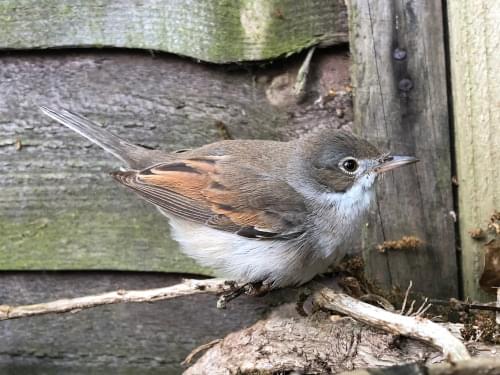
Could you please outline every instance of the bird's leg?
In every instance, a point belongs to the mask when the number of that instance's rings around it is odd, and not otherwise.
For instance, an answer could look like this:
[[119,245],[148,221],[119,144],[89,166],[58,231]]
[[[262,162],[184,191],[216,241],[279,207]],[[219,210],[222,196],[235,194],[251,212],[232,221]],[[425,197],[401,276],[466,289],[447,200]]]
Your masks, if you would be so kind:
[[226,283],[229,285],[230,289],[227,293],[222,294],[219,298],[217,302],[217,308],[221,309],[225,309],[228,303],[243,294],[256,297],[265,295],[272,289],[270,285],[262,282],[249,282],[244,284],[240,286],[236,282],[230,281]]
[[245,292],[244,288],[246,284],[242,286],[238,286],[235,282],[231,287],[230,291],[221,295],[218,300],[217,303],[217,308],[220,309],[225,309],[229,301],[233,300]]
[[256,297],[260,297],[265,295],[272,290],[272,286],[270,284],[263,282],[250,282],[245,284],[241,287],[245,288],[245,289],[244,293],[247,295]]

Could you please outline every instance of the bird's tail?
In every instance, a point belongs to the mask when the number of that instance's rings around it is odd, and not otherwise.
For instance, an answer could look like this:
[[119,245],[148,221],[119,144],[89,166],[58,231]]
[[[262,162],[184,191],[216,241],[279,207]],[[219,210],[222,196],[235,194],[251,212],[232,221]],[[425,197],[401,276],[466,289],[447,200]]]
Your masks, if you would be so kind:
[[149,150],[126,141],[106,130],[98,124],[80,115],[76,114],[64,109],[57,110],[42,106],[40,108],[43,113],[98,145],[125,163],[130,167],[134,169],[140,169],[144,167],[143,162]]

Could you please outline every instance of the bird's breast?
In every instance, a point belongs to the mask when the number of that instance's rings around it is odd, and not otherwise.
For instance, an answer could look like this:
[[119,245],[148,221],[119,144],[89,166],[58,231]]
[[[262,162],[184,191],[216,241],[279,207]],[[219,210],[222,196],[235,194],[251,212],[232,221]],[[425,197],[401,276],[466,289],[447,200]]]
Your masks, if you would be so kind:
[[330,257],[332,253],[336,251],[341,244],[351,239],[353,234],[360,230],[361,221],[368,210],[373,199],[373,190],[355,186],[346,192],[340,193],[335,192],[321,193],[317,198],[316,212],[313,221],[319,249],[325,257]]

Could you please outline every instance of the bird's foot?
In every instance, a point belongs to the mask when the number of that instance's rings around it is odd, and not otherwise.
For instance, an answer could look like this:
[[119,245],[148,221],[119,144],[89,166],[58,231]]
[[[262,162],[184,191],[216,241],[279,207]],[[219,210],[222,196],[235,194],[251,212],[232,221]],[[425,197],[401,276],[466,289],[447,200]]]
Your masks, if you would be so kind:
[[268,293],[271,289],[270,285],[266,284],[262,282],[251,282],[240,285],[233,281],[228,281],[229,291],[225,293],[220,296],[217,302],[217,308],[221,309],[225,309],[228,303],[243,294],[256,297],[258,296],[262,296]]
[[265,295],[270,292],[272,288],[271,285],[264,282],[251,282],[243,285],[242,287],[245,288],[244,294],[255,297],[260,297]]

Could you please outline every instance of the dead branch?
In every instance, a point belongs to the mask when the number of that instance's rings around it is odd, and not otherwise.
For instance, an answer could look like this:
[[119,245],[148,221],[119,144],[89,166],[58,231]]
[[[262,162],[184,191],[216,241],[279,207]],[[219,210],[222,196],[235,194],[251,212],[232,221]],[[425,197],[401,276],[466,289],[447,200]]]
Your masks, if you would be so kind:
[[215,339],[198,347],[191,351],[189,355],[185,358],[183,362],[181,362],[181,365],[186,366],[191,365],[195,357],[211,348],[220,342],[221,342],[222,339]]
[[6,305],[0,305],[0,320],[16,319],[20,318],[53,313],[78,312],[80,310],[92,308],[97,306],[129,302],[152,302],[180,297],[190,295],[205,293],[223,293],[228,291],[230,287],[226,281],[222,279],[212,279],[200,280],[188,279],[180,283],[169,287],[145,290],[120,290],[102,294],[69,299],[62,299],[49,302],[29,305],[12,306]]
[[[497,301],[485,303],[474,303],[466,301],[461,301],[454,298],[451,298],[448,300],[430,299],[429,302],[434,305],[448,306],[453,309],[459,311],[475,310],[492,311],[497,312],[497,314],[500,314],[500,297],[498,297]],[[500,294],[500,288],[498,288],[499,292]]]
[[314,292],[314,299],[317,305],[352,317],[373,327],[379,328],[385,331],[414,338],[424,341],[441,350],[451,361],[468,360],[470,356],[464,344],[450,333],[447,329],[429,320],[420,317],[404,316],[387,311],[360,301],[342,293],[337,293],[328,288],[324,287]]
[[249,327],[229,334],[221,341],[208,350],[190,367],[185,371],[184,375],[272,374],[293,372],[311,374],[330,374],[353,369],[390,366],[401,363],[418,361],[430,357],[440,362],[444,357],[436,350],[420,342],[413,340],[403,340],[396,344],[394,335],[367,326],[348,317],[340,317],[319,311],[310,316],[305,317],[298,314],[294,304],[286,304],[277,308],[265,319],[259,321]]
[[[370,373],[382,374],[381,368],[410,363],[418,363],[422,366],[446,362],[446,356],[436,349],[421,341],[403,337],[374,328],[348,317],[343,317],[319,310],[307,317],[299,314],[295,304],[284,304],[274,310],[268,317],[257,322],[251,326],[230,334],[203,353],[199,359],[185,371],[184,375],[274,374],[281,373],[312,373],[331,374],[353,369],[370,368],[380,368]],[[500,347],[477,342],[472,348],[474,355],[494,360]],[[460,337],[461,324],[445,324],[456,337]],[[369,374],[358,369],[359,375]],[[200,347],[196,354],[200,353],[206,347]],[[475,372],[463,372],[462,374],[475,374]],[[409,374],[403,370],[397,374]]]
[[[452,360],[456,361],[466,359],[470,357],[463,343],[451,335],[449,331],[435,323],[419,317],[402,316],[362,302],[342,293],[338,293],[321,285],[313,283],[314,292],[313,299],[318,306],[348,315],[371,326],[376,327],[395,334],[408,336],[422,340],[440,349]],[[202,293],[224,293],[234,288],[234,284],[222,279],[209,279],[205,280],[186,280],[179,284],[164,288],[136,291],[121,290],[104,294],[68,299],[63,299],[50,302],[30,305],[16,306],[0,305],[0,320],[14,319],[51,313],[75,312],[102,305],[130,302],[151,302]]]

